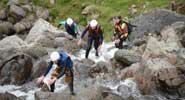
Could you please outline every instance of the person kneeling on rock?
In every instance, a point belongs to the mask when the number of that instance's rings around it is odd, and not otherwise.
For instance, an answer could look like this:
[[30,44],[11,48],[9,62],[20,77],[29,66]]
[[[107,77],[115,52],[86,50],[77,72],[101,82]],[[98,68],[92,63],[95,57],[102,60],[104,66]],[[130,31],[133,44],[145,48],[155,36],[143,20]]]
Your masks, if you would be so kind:
[[116,49],[117,48],[122,49],[123,48],[123,44],[124,42],[127,43],[126,40],[128,37],[128,28],[127,23],[123,22],[121,18],[121,16],[116,16],[113,18],[114,22],[114,31],[115,29],[113,36],[112,34],[111,40],[115,42]]
[[63,76],[65,73],[65,82],[68,83],[69,88],[71,93],[71,95],[76,95],[74,94],[73,85],[73,80],[74,76],[73,71],[73,61],[71,59],[66,53],[62,52],[52,52],[50,56],[51,61],[50,62],[48,67],[43,75],[37,79],[37,82],[38,84],[43,83],[46,85],[47,85],[49,91],[54,92],[55,86],[55,84],[56,80]]

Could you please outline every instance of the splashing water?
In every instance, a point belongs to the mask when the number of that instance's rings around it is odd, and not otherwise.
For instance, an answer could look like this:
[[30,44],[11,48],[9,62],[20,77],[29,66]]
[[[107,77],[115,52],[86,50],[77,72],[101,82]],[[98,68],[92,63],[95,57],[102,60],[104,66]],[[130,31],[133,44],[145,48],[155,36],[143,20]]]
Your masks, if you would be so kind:
[[[106,61],[105,62],[110,60],[114,55],[114,54],[118,49],[115,48],[113,43],[103,43],[101,49],[99,51],[99,57],[96,57],[95,54],[95,49],[91,49],[90,53],[89,54],[89,59],[90,59],[96,62],[102,61]],[[40,89],[40,88],[35,87],[31,89],[28,91],[22,91],[23,86],[9,85],[3,85],[5,86],[0,86],[0,93],[3,93],[8,92],[18,97],[22,97],[20,96],[26,97],[26,100],[34,100],[34,93],[41,90]],[[56,87],[55,92],[59,92],[65,89],[67,86],[65,83],[64,85],[63,78],[62,78],[56,82]],[[78,56],[71,55],[71,57],[74,61],[74,59],[78,59],[80,60],[85,58],[85,50],[80,50]]]
[[[89,57],[88,58],[96,62],[103,61],[107,62],[108,61],[114,56],[114,54],[118,49],[114,47],[114,43],[109,42],[111,43],[105,43],[105,41],[102,45],[102,46],[99,51],[99,57],[96,57],[95,54],[95,49],[94,48],[92,49],[91,50],[89,54]],[[81,51],[80,49],[79,56],[75,57],[80,60],[84,58],[85,58],[85,50],[82,49]]]
[[135,97],[137,98],[141,96],[141,95],[136,83],[132,80],[134,79],[129,78],[127,79],[123,80],[125,81],[113,80],[109,81],[111,80],[105,80],[101,83],[99,83],[100,85],[107,88],[111,90],[112,91],[108,91],[110,92],[117,95],[121,96],[123,98],[127,98],[133,96],[131,97]]

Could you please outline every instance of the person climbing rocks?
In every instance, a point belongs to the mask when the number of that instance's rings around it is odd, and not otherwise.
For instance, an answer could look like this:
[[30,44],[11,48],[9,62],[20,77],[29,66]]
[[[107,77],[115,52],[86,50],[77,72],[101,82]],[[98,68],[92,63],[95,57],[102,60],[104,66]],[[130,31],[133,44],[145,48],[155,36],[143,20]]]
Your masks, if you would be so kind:
[[77,24],[71,19],[73,18],[68,18],[66,19],[68,20],[59,22],[58,28],[59,27],[62,25],[64,26],[66,31],[69,35],[68,39],[69,37],[71,40],[72,37],[77,38],[78,33]]
[[115,42],[116,49],[117,48],[122,49],[123,47],[123,42],[127,43],[126,42],[127,37],[128,39],[128,27],[126,22],[122,21],[122,20],[121,16],[116,16],[113,18],[114,24],[114,34],[112,35],[111,40]]
[[38,78],[37,81],[38,84],[44,83],[50,86],[49,87],[50,92],[54,92],[55,86],[55,82],[65,74],[65,82],[69,84],[68,85],[70,90],[71,95],[75,95],[73,88],[73,80],[74,76],[73,71],[73,62],[69,56],[64,52],[63,51],[59,52],[55,52],[57,51],[53,52],[52,52],[50,56],[50,60],[51,60],[49,63],[48,67],[43,75]]
[[85,58],[88,58],[89,53],[93,43],[94,41],[94,47],[96,51],[95,54],[95,56],[99,56],[98,54],[98,50],[100,49],[103,42],[103,32],[100,26],[99,24],[98,26],[98,22],[94,19],[90,21],[90,23],[82,33],[81,37],[78,42],[78,45],[80,45],[83,38],[87,32],[87,31],[89,32],[88,37],[88,44],[87,42],[88,46],[86,50]]

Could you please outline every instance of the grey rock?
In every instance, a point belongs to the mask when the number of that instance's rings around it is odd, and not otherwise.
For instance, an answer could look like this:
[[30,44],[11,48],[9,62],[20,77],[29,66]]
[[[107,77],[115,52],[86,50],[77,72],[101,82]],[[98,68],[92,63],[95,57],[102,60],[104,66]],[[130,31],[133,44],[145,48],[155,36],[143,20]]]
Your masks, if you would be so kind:
[[101,74],[109,73],[108,72],[108,68],[110,67],[108,63],[104,62],[98,62],[97,64],[93,65],[89,72],[90,76],[93,78]]
[[25,40],[28,44],[32,43],[35,42],[33,43],[38,43],[42,45],[44,47],[53,47],[54,45],[54,40],[56,36],[55,32],[56,34],[55,30],[51,30],[54,28],[51,24],[46,21],[42,19],[39,19],[34,25],[30,31],[28,35]]
[[36,10],[36,16],[39,18],[43,18],[41,19],[48,20],[49,18],[49,10],[41,8],[42,7],[37,7]]
[[0,100],[23,100],[21,99],[20,99],[14,95],[7,92],[5,93],[0,93]]
[[96,63],[95,62],[89,59],[82,59],[81,61],[77,61],[79,60],[75,61],[75,65],[74,65],[80,77],[86,78],[89,77],[89,72],[91,68],[92,65]]
[[123,66],[128,66],[134,63],[141,61],[141,55],[136,52],[135,51],[122,49],[123,50],[119,50],[115,53],[114,57],[117,61],[122,63]]
[[6,4],[9,5],[19,5],[20,1],[19,3],[19,0],[8,0],[10,1]]
[[146,67],[148,68],[152,71],[150,72],[154,74],[152,75],[156,78],[156,82],[160,82],[159,83],[163,88],[167,88],[166,89],[171,87],[171,88],[180,86],[182,84],[185,82],[185,78],[182,72],[180,71],[173,65],[168,62],[167,59],[156,58],[154,59],[150,59],[145,62],[147,63],[144,63],[144,66],[148,66]]
[[26,5],[22,5],[21,7],[26,11],[32,12],[33,10],[32,6],[28,4]]
[[12,16],[18,20],[20,20],[20,19],[25,17],[26,15],[26,13],[23,8],[20,7],[16,5],[10,5],[10,13]]
[[7,17],[7,9],[6,8],[1,10],[0,11],[0,20],[5,20]]
[[55,37],[54,47],[59,47],[60,49],[60,47],[65,51],[69,51],[74,54],[78,52],[81,48],[86,49],[87,48],[87,44],[84,42],[81,43],[81,46],[78,46],[77,44],[78,40],[76,39],[69,39],[62,37],[57,37],[56,39]]
[[31,79],[34,79],[40,77],[42,74],[43,76],[43,74],[47,68],[48,66],[48,64],[45,60],[41,59],[37,61],[34,65],[32,70]]
[[14,25],[14,29],[16,33],[19,33],[25,30],[26,30],[26,28],[23,24],[19,23],[17,23]]
[[15,32],[20,34],[21,33],[27,33],[29,29],[30,30],[31,29],[35,21],[35,17],[33,15],[29,15],[31,16],[28,16],[20,21],[18,23],[14,24],[14,28]]
[[37,43],[33,43],[17,48],[16,51],[24,53],[31,56],[32,57],[36,59],[37,59],[44,56],[48,54],[47,49],[47,48],[42,46],[41,44]]
[[185,84],[182,84],[178,89],[178,91],[181,97],[184,98],[185,98]]
[[9,22],[1,22],[0,25],[0,32],[1,34],[12,35],[14,32],[13,24]]
[[0,43],[1,49],[14,48],[16,48],[27,45],[27,43],[25,42],[17,36],[15,35],[11,36],[9,36],[0,41]]
[[143,95],[145,96],[141,96],[141,97],[137,99],[142,100],[168,100],[164,97],[162,97],[155,95],[157,96],[153,95],[155,96],[151,95]]
[[32,59],[31,57],[24,54],[17,54],[19,53],[12,55],[8,57],[5,59],[4,60],[0,67],[1,68],[0,75],[0,84],[14,84],[19,85],[23,84],[27,81],[31,74],[31,72],[33,65]]
[[177,14],[173,12],[167,10],[161,9],[157,9],[150,12],[146,13],[145,13],[137,17],[135,17],[132,21],[131,19],[131,24],[138,26],[132,30],[134,31],[130,34],[130,36],[129,37],[131,41],[134,39],[141,38],[143,37],[145,33],[160,33],[160,32],[165,26],[170,25],[175,22],[181,21],[184,22],[185,20],[185,16]]

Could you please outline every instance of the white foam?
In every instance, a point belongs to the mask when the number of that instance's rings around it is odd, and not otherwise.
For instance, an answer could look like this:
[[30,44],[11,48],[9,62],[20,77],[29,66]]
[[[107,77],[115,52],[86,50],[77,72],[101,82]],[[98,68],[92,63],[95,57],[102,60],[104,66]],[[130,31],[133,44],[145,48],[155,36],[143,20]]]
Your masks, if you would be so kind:
[[[95,49],[91,49],[90,53],[89,54],[89,59],[90,59],[96,62],[103,61],[107,61],[113,57],[115,52],[119,49],[114,48],[114,44],[112,43],[103,43],[101,48],[99,52],[99,57],[96,57],[95,54]],[[0,86],[0,93],[3,93],[8,92],[13,94],[17,96],[18,97],[22,96],[26,96],[27,97],[26,100],[34,100],[34,94],[35,92],[40,90],[40,88],[33,89],[27,92],[21,91],[21,86],[9,85],[3,85],[5,86]],[[56,92],[60,92],[66,88],[67,86],[65,83],[64,85],[63,78],[59,79],[61,80],[57,80],[56,85],[55,93]],[[74,59],[80,59],[78,60],[85,58],[85,50],[80,50],[78,56],[71,55],[71,58]],[[117,85],[115,88],[118,87]]]

